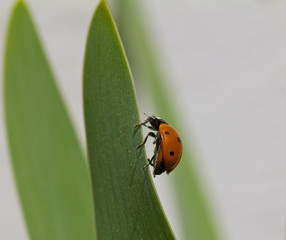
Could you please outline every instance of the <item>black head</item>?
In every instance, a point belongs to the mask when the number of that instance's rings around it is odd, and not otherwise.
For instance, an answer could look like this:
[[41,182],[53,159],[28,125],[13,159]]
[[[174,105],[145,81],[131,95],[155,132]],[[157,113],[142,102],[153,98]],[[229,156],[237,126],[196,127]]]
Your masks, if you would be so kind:
[[158,131],[159,129],[160,124],[164,123],[166,124],[168,123],[164,120],[158,117],[154,116],[148,116],[148,119],[147,119],[150,123],[153,128]]

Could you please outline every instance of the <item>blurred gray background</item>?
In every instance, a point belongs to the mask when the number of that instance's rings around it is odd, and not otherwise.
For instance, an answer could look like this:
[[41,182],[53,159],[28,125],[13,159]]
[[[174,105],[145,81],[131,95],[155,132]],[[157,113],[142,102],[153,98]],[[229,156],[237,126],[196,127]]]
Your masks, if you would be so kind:
[[[179,115],[195,144],[199,168],[219,226],[224,240],[285,240],[286,188],[286,60],[286,4],[281,1],[228,1],[146,0],[141,3],[142,10],[150,30],[150,37],[159,55],[170,88],[178,106]],[[83,1],[29,0],[28,3],[50,61],[80,137],[84,145],[84,137],[81,81],[85,40],[90,19],[98,1]],[[15,189],[8,154],[3,122],[2,89],[1,85],[0,108],[0,240],[28,240]],[[162,203],[177,238],[181,239],[180,221],[177,213],[176,204],[169,189],[169,178],[164,174],[154,180]],[[7,23],[13,1],[0,0],[0,78],[2,86],[3,48]],[[139,101],[140,111],[150,113],[149,106],[143,101]],[[148,155],[152,149],[147,147]]]

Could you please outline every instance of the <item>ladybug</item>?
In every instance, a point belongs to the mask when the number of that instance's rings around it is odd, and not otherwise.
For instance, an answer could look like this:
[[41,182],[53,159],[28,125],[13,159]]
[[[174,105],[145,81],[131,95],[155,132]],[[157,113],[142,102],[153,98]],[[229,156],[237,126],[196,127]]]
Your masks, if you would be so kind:
[[[154,150],[154,154],[151,159],[147,158],[148,162],[143,169],[150,165],[154,167],[153,176],[159,175],[166,171],[167,174],[174,170],[180,161],[182,155],[183,149],[182,141],[179,135],[174,128],[169,125],[166,121],[158,117],[154,116],[149,116],[145,114],[148,117],[145,121],[139,124],[135,125],[135,127],[139,127],[144,126],[156,132],[157,133],[151,132],[148,133],[144,140],[137,148],[138,149],[144,146],[149,136],[155,139],[153,143],[155,146]],[[151,125],[145,125],[149,123]]]

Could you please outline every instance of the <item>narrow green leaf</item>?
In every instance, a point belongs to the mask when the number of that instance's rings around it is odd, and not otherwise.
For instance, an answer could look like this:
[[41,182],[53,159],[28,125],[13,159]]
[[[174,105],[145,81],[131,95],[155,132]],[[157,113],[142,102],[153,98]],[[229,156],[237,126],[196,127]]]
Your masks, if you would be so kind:
[[88,147],[88,153],[92,177],[96,221],[99,239],[122,239],[126,240],[143,239],[174,239],[173,234],[164,215],[150,178],[149,170],[142,170],[146,158],[143,150],[136,150],[136,146],[142,141],[141,130],[135,130],[133,126],[139,122],[138,112],[133,83],[127,61],[114,23],[108,7],[105,1],[101,1],[93,17],[89,32],[86,50],[84,70],[84,104],[86,131]]
[[28,11],[23,2],[19,1],[14,7],[8,30],[6,45],[4,73],[4,95],[6,124],[11,158],[19,194],[30,238],[37,240],[80,240],[95,240],[95,227],[92,202],[91,184],[87,167],[84,156],[50,69]]
[[182,220],[182,228],[184,232],[184,239],[203,240],[216,240],[220,238],[209,205],[209,201],[205,198],[204,189],[197,172],[196,165],[192,150],[189,146],[191,145],[190,141],[190,137],[186,135],[183,127],[179,123],[179,118],[176,112],[175,99],[164,82],[164,75],[159,69],[157,58],[149,41],[143,20],[140,16],[140,13],[136,5],[136,0],[117,0],[118,11],[118,25],[124,42],[127,47],[126,49],[128,56],[131,60],[131,67],[135,70],[136,79],[142,80],[140,86],[145,85],[152,98],[158,114],[175,127],[181,135],[184,143],[184,152],[180,163],[170,176],[174,181],[175,189]]

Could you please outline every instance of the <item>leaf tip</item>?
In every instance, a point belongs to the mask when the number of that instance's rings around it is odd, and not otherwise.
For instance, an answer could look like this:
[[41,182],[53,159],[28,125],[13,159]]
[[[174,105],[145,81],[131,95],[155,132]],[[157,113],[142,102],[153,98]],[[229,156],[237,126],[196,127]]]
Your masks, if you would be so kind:
[[12,13],[13,12],[14,13],[16,11],[21,8],[26,8],[24,0],[17,0],[14,5]]
[[105,7],[103,8],[109,9],[109,6],[107,0],[101,0],[98,5],[98,8]]
[[19,14],[21,12],[28,13],[28,9],[27,8],[24,0],[16,0],[12,8],[10,17],[8,25],[8,32],[11,28],[11,25],[13,25],[13,23]]

